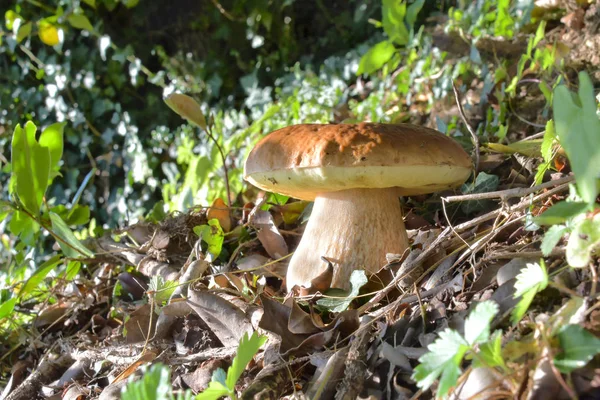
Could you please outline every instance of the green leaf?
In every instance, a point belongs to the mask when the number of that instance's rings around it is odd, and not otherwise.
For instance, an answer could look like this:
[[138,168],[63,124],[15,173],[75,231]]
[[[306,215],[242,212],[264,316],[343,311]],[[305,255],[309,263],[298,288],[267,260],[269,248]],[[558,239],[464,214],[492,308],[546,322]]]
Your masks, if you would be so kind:
[[5,17],[5,25],[7,29],[11,31],[13,30],[13,26],[15,22],[18,18],[22,20],[22,18],[19,14],[12,10],[7,10],[4,15]]
[[203,225],[197,226],[193,228],[194,233],[200,237],[208,246],[207,251],[211,257],[210,261],[211,261],[217,258],[221,252],[224,239],[224,232],[220,225],[218,219],[214,218],[208,221],[208,225]]
[[55,255],[40,266],[26,282],[22,288],[19,292],[19,297],[23,298],[25,296],[31,293],[34,289],[38,288],[41,283],[50,272],[58,265],[61,260],[60,255]]
[[544,212],[536,217],[533,218],[533,222],[539,225],[554,225],[563,223],[572,218],[585,212],[588,208],[588,204],[581,202],[562,201],[553,205]]
[[27,245],[32,246],[34,245],[33,240],[36,233],[39,232],[40,227],[39,224],[26,213],[22,211],[16,211],[13,215],[10,221],[9,226],[10,231],[16,236],[19,236]]
[[186,95],[177,93],[173,93],[164,100],[167,105],[175,112],[183,118],[206,131],[207,125],[205,117],[199,104],[192,98]]
[[68,21],[71,26],[77,29],[80,29],[85,30],[90,32],[94,32],[94,27],[86,16],[82,14],[72,14],[68,17]]
[[470,346],[487,341],[490,334],[490,324],[495,315],[498,313],[498,305],[492,301],[485,301],[478,304],[475,308],[469,315],[466,320],[464,329],[465,335],[465,339]]
[[459,366],[465,354],[469,347],[465,340],[455,330],[447,329],[440,333],[438,339],[428,346],[428,352],[419,358],[420,363],[415,369],[411,379],[417,380],[417,386],[424,390],[428,389],[441,375],[441,380],[438,389],[437,397],[443,397],[456,382],[460,372]]
[[572,92],[564,85],[558,86],[554,92],[553,103],[554,121],[558,138],[567,155],[576,178],[576,184],[580,195],[585,202],[591,206],[595,201],[598,191],[598,185],[597,180],[600,175],[600,121],[596,113],[597,108],[593,85],[587,73],[579,72],[579,90],[577,94]]
[[502,331],[497,329],[491,339],[485,343],[479,344],[479,350],[476,357],[473,360],[473,368],[484,367],[488,367],[492,368],[498,366],[506,366],[502,354],[501,346],[502,342]]
[[359,66],[357,71],[357,75],[366,74],[370,74],[378,70],[390,60],[396,50],[393,44],[389,41],[385,40],[385,41],[380,42],[369,49],[365,55],[363,55],[359,63]]
[[254,355],[258,352],[259,348],[267,341],[267,337],[259,335],[255,331],[248,339],[248,335],[246,332],[240,341],[237,353],[232,362],[232,363],[227,372],[226,386],[232,391],[235,389],[235,384],[244,371],[249,362],[253,359]]
[[[356,296],[358,296],[360,288],[366,284],[368,280],[364,270],[354,270],[351,275],[350,278],[351,289],[347,296],[342,298],[331,298],[327,297],[317,300],[318,305],[326,308],[332,312],[337,313],[346,310]],[[325,294],[339,294],[339,290],[330,290]]]
[[566,248],[566,258],[568,263],[571,267],[580,268],[586,267],[590,261],[592,252],[600,243],[600,214],[596,214],[593,218],[586,218],[578,221],[570,235]]
[[405,45],[408,43],[409,35],[408,31],[405,25],[404,20],[406,13],[406,4],[404,1],[392,0],[382,0],[382,23],[384,31],[389,37],[391,41],[399,45]]
[[[165,365],[158,363],[147,369],[141,379],[128,382],[121,392],[121,400],[170,400],[174,399],[170,375],[170,369]],[[186,392],[177,396],[177,399],[192,399],[192,392],[186,389]]]
[[405,18],[408,25],[410,29],[413,29],[416,19],[424,4],[424,0],[416,0],[415,2],[411,4],[407,7],[406,16]]
[[50,155],[50,164],[51,170],[59,171],[59,163],[62,157],[63,151],[63,133],[66,122],[51,124],[42,133],[39,140],[39,144],[43,147],[48,148]]
[[555,357],[554,362],[555,366],[563,373],[569,373],[578,368],[585,366],[596,354],[600,353],[600,339],[599,339],[579,325],[571,324],[566,326],[557,334],[562,352]]
[[83,256],[89,258],[93,257],[95,255],[79,241],[68,226],[59,215],[53,212],[49,212],[50,217],[52,224],[53,233],[58,237],[57,242],[66,256],[70,258],[77,258]]
[[208,386],[207,389],[195,396],[195,400],[217,400],[224,396],[230,395],[231,391],[220,383],[215,381],[211,381]]
[[510,4],[510,0],[499,0],[497,3],[497,12],[496,17],[494,21],[494,31],[495,35],[510,38],[512,38],[514,34],[514,30],[515,20],[511,17],[509,9]]
[[567,231],[567,227],[563,225],[552,225],[546,232],[543,238],[540,248],[544,256],[548,256],[556,246],[560,240],[564,235]]
[[50,154],[48,148],[40,146],[35,137],[36,131],[36,126],[31,122],[27,122],[24,131],[18,124],[13,134],[11,159],[13,176],[16,181],[15,187],[17,195],[24,206],[34,217],[38,215],[48,183],[50,170]]
[[513,324],[517,324],[525,314],[536,294],[546,288],[548,284],[548,277],[545,264],[543,260],[538,263],[530,263],[526,264],[526,268],[522,269],[516,278],[514,298],[521,297],[511,315],[511,321]]
[[27,22],[19,27],[16,37],[17,44],[18,43],[19,43],[29,36],[31,33],[33,24],[31,23],[33,22]]
[[[484,193],[496,190],[500,180],[498,176],[490,174],[481,171],[477,176],[475,182],[468,184],[464,184],[461,188],[462,193],[465,194]],[[487,201],[471,200],[461,203],[461,209],[465,214],[469,214],[483,210],[489,202]]]
[[165,280],[160,276],[156,275],[151,278],[149,285],[149,290],[155,292],[154,297],[155,302],[160,306],[167,302],[178,285],[178,282],[173,281],[169,280]]
[[5,318],[10,317],[13,312],[15,306],[18,299],[15,297],[12,298],[0,304],[0,320],[4,319]]

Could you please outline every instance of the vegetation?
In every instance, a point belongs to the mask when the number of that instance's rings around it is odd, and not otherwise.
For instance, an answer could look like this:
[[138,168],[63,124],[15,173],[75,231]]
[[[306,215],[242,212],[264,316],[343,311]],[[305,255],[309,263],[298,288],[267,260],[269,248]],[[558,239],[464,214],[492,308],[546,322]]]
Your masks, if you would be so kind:
[[[47,395],[139,398],[277,398],[300,393],[315,399],[365,396],[431,398],[510,398],[555,393],[566,398],[593,398],[600,394],[596,374],[600,344],[598,278],[600,145],[598,4],[592,2],[470,1],[445,2],[416,0],[285,1],[245,0],[182,2],[123,0],[18,0],[5,10],[0,36],[0,193],[0,386],[6,399]],[[401,198],[411,241],[410,255],[389,255],[395,280],[383,288],[372,289],[363,270],[352,273],[350,292],[326,288],[291,299],[282,288],[285,266],[311,211],[311,204],[274,193],[262,193],[243,182],[243,163],[252,146],[268,132],[296,123],[365,122],[408,123],[430,126],[456,139],[473,157],[476,172],[459,191]]]

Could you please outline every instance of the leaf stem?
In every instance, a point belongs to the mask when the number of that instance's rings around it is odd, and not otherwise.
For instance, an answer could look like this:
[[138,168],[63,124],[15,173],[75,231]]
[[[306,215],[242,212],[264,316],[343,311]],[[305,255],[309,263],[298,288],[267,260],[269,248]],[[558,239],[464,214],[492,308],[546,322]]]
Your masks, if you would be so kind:
[[227,204],[230,209],[231,205],[231,194],[227,167],[226,162],[226,157],[221,146],[213,135],[211,127],[207,126],[206,131],[209,138],[213,141],[217,148],[220,154],[222,160],[225,178],[226,189],[227,193]]

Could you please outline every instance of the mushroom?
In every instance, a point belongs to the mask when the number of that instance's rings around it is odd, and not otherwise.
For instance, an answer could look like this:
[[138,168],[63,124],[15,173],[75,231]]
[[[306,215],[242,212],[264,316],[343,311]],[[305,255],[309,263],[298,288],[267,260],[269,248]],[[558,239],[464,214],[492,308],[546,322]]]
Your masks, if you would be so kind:
[[370,275],[379,272],[386,262],[386,253],[402,254],[408,247],[408,240],[398,196],[430,193],[458,186],[470,176],[472,169],[471,158],[456,141],[434,130],[409,124],[390,124],[362,123],[358,124],[305,124],[290,126],[273,132],[262,139],[249,154],[244,167],[244,178],[258,188],[305,200],[314,200],[313,209],[300,243],[290,261],[286,277],[286,287],[291,290],[296,285],[309,288],[313,280],[328,270],[329,262],[333,267],[331,287],[350,289],[350,274],[356,269],[362,268]]

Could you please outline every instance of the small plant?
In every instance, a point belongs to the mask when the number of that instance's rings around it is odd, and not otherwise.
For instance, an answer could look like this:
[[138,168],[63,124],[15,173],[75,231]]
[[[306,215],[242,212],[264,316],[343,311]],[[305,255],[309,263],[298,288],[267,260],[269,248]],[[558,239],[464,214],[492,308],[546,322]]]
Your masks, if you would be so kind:
[[122,392],[121,397],[122,400],[189,400],[193,398],[192,392],[189,389],[184,392],[180,392],[175,395],[172,390],[172,386],[170,376],[170,369],[164,365],[159,363],[152,366],[143,376],[140,380],[129,382]]
[[206,390],[196,396],[196,400],[215,400],[227,395],[233,400],[237,399],[235,388],[236,383],[249,363],[262,345],[266,342],[267,336],[260,336],[255,332],[248,338],[247,332],[241,339],[236,356],[234,358],[232,363],[227,372],[220,368],[214,371],[211,382]]

